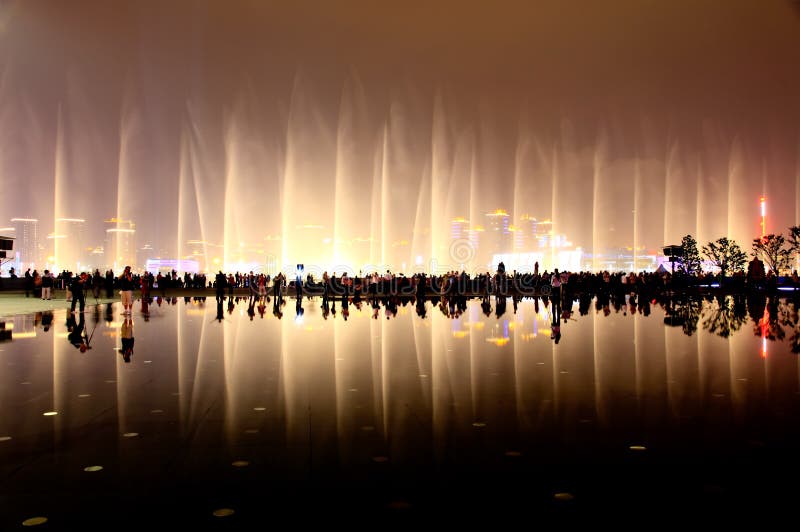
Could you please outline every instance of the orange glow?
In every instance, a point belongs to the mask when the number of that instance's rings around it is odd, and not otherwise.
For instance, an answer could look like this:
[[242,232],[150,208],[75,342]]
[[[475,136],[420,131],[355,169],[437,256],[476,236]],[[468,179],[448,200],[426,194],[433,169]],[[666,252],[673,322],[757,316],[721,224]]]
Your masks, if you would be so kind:
[[487,337],[486,342],[491,343],[499,347],[501,347],[507,344],[510,340],[507,338],[488,338]]
[[768,308],[765,308],[763,317],[759,320],[758,325],[760,330],[760,334],[762,338],[762,342],[761,357],[766,359],[767,355],[767,337],[769,333],[769,312]]

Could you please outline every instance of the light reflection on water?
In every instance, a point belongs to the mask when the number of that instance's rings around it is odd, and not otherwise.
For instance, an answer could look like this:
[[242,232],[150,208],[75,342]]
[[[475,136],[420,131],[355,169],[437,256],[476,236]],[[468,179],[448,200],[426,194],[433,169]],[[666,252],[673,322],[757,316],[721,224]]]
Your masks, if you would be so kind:
[[[284,459],[283,473],[290,478],[333,465],[345,471],[384,458],[401,467],[432,467],[436,464],[485,460],[486,456],[530,456],[565,445],[671,448],[701,434],[715,434],[699,444],[725,447],[723,436],[760,441],[768,437],[770,423],[778,427],[798,420],[798,358],[791,350],[797,343],[797,307],[790,301],[752,302],[730,298],[638,305],[598,301],[578,301],[556,316],[551,303],[537,300],[510,301],[498,316],[498,301],[470,301],[454,319],[447,304],[429,303],[423,313],[412,302],[387,312],[387,308],[336,304],[325,312],[319,300],[303,302],[302,320],[293,300],[287,301],[278,320],[270,302],[262,312],[249,308],[248,301],[179,300],[150,303],[145,317],[137,301],[130,329],[135,342],[129,364],[120,355],[123,320],[117,307],[88,310],[84,326],[92,348],[82,352],[65,338],[67,314],[57,311],[48,332],[44,332],[40,316],[16,316],[13,331],[35,333],[2,345],[0,383],[0,436],[13,435],[12,443],[36,446],[42,435],[55,444],[72,441],[88,426],[111,424],[114,430],[97,438],[114,449],[120,434],[137,433],[143,442],[156,435],[165,447],[185,445],[186,453],[201,464],[213,459],[203,454],[209,447],[232,454],[229,458],[257,465],[261,451],[251,446],[256,442]],[[136,469],[143,456],[120,454],[114,460]],[[58,411],[58,417],[43,418],[45,411]],[[769,340],[764,352],[761,334]],[[474,451],[479,436],[481,453]]]
[[[18,361],[3,377],[10,405],[19,382],[32,381],[40,392],[51,386],[54,406],[69,408],[78,392],[90,393],[98,381],[117,380],[118,414],[122,425],[139,406],[148,412],[176,393],[172,408],[186,429],[198,420],[199,413],[223,396],[225,426],[232,435],[251,422],[252,404],[267,404],[273,413],[285,413],[287,434],[294,434],[296,420],[305,419],[309,404],[332,424],[323,428],[333,438],[354,417],[355,426],[371,425],[400,431],[410,410],[430,423],[435,419],[470,426],[473,421],[512,416],[519,427],[532,427],[545,409],[569,422],[575,416],[607,422],[630,413],[632,403],[657,401],[661,415],[685,416],[709,397],[724,395],[733,408],[769,389],[773,397],[781,386],[797,387],[797,363],[790,351],[798,345],[797,308],[790,300],[768,303],[727,298],[635,305],[600,300],[578,301],[555,316],[552,302],[528,299],[504,305],[493,297],[482,307],[480,300],[470,301],[463,312],[443,302],[428,302],[423,313],[411,302],[393,309],[336,302],[324,310],[320,301],[304,301],[300,311],[293,300],[284,301],[279,320],[271,302],[255,313],[244,298],[216,305],[214,298],[158,300],[142,309],[140,300],[131,321],[136,345],[129,365],[113,352],[121,347],[122,315],[98,309],[87,313],[85,328],[93,349],[81,354],[61,334],[67,332],[65,314],[57,312],[50,334],[43,330],[40,314],[15,317],[13,332],[23,338],[6,344],[4,358]],[[766,353],[759,335],[768,339]]]

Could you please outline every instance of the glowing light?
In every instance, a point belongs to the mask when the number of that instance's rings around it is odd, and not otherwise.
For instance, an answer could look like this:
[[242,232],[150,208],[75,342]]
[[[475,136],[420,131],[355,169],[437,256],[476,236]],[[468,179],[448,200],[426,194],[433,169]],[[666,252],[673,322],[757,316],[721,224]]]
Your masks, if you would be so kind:
[[764,196],[760,197],[761,222],[761,235],[762,241],[765,237],[766,233],[766,200]]
[[486,339],[486,342],[491,343],[498,347],[500,347],[504,346],[509,343],[510,339],[508,338],[498,338],[492,337]]
[[764,359],[768,358],[767,357],[767,340],[764,336],[764,338],[762,338],[762,342],[761,357]]

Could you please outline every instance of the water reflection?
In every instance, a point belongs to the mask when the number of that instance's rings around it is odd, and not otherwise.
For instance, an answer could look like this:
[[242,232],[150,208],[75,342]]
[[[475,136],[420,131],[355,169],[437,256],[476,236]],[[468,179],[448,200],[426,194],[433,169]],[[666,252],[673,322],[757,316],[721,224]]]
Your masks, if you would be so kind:
[[[0,432],[36,449],[45,441],[58,445],[92,433],[92,449],[117,449],[117,431],[87,431],[86,427],[114,425],[121,434],[139,434],[140,452],[106,457],[115,471],[154,475],[167,466],[196,478],[234,460],[245,460],[272,478],[291,479],[370,476],[370,467],[388,462],[405,485],[452,471],[457,478],[474,467],[495,471],[503,457],[524,457],[529,467],[545,467],[551,460],[617,463],[631,446],[658,449],[666,461],[691,453],[688,442],[698,442],[704,450],[730,454],[754,441],[789,449],[800,413],[798,402],[800,325],[797,300],[732,296],[654,299],[602,296],[562,301],[550,298],[513,300],[492,296],[477,299],[293,300],[294,312],[282,319],[287,299],[221,297],[208,306],[204,297],[145,301],[153,320],[121,314],[117,304],[95,309],[87,335],[85,316],[56,311],[49,332],[44,332],[45,317],[15,316],[12,331],[31,334],[2,344],[7,371],[0,373]],[[43,468],[20,474],[18,482],[36,484],[53,472]],[[56,421],[42,426],[42,411],[59,411]],[[62,452],[83,455],[83,445],[71,445]],[[28,448],[20,447],[16,456],[22,461]],[[581,472],[563,473],[576,482]]]

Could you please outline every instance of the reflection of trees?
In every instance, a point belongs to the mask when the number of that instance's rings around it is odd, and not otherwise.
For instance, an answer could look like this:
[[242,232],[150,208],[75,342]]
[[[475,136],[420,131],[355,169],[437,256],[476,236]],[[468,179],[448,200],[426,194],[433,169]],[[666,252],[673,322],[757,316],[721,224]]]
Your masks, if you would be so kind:
[[791,329],[791,334],[789,337],[790,348],[793,353],[800,353],[800,317],[798,314],[798,302],[795,300],[782,302],[779,306],[778,313],[778,323],[783,326]]
[[697,324],[701,315],[702,305],[702,301],[688,297],[684,299],[670,299],[665,302],[665,311],[667,315],[664,319],[665,324],[673,326],[681,326],[685,335],[690,336],[697,331]]
[[711,303],[703,308],[703,329],[724,338],[730,337],[731,333],[740,329],[746,321],[745,307],[740,296],[726,296],[718,295]]

